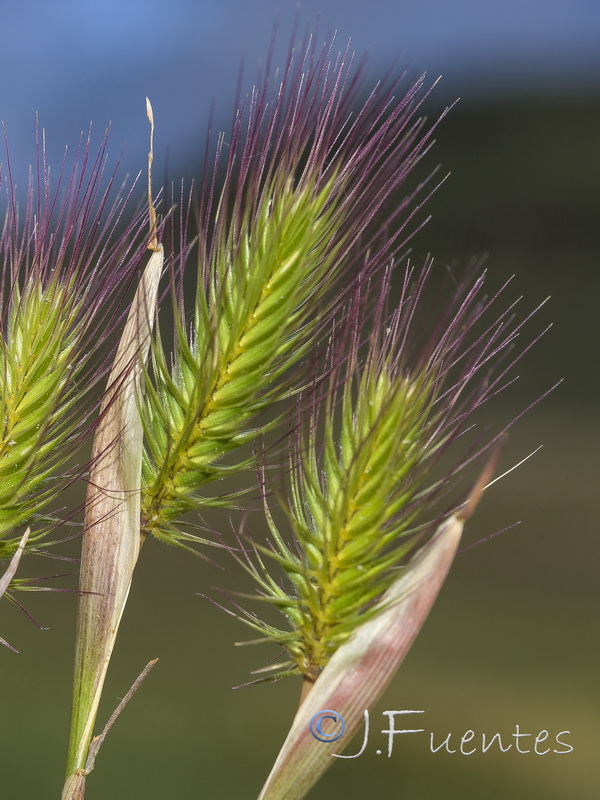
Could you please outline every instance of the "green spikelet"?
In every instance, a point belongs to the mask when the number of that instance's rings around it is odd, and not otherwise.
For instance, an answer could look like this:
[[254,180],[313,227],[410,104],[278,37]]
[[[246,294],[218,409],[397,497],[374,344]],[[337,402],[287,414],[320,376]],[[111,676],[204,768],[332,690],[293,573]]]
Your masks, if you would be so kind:
[[[238,495],[206,491],[207,484],[229,476],[248,466],[247,458],[232,453],[243,445],[255,442],[267,425],[260,412],[271,410],[277,401],[294,393],[306,379],[294,368],[315,345],[336,311],[343,305],[358,274],[372,274],[383,266],[401,244],[399,236],[411,214],[414,194],[389,202],[426,149],[429,134],[413,115],[419,103],[420,82],[405,92],[394,79],[373,89],[357,113],[354,108],[362,90],[362,67],[355,68],[348,50],[333,61],[330,41],[319,52],[311,39],[301,52],[291,54],[280,84],[270,75],[235,115],[222,189],[217,184],[224,139],[219,139],[213,173],[204,179],[199,201],[198,274],[196,300],[191,323],[185,318],[183,289],[175,283],[175,352],[171,359],[157,334],[147,382],[144,415],[146,442],[143,472],[142,525],[146,533],[176,543],[192,537],[178,530],[174,524],[185,511],[230,501]],[[394,223],[394,233],[382,240],[379,227]],[[189,256],[182,246],[181,263]]]
[[[355,392],[345,391],[341,409],[342,431],[338,446],[333,412],[325,413],[323,469],[316,469],[319,459],[315,437],[311,436],[303,475],[294,490],[294,513],[299,524],[294,527],[308,556],[308,571],[303,573],[301,583],[306,602],[299,605],[302,611],[301,671],[314,675],[326,664],[332,653],[350,634],[370,603],[385,591],[395,575],[390,567],[397,564],[415,542],[402,538],[412,521],[411,513],[397,517],[399,508],[409,508],[421,487],[421,481],[414,480],[415,472],[425,455],[426,415],[432,400],[425,375],[415,375],[408,379],[401,375],[392,376],[385,367],[376,375],[366,369]],[[407,484],[406,477],[411,473],[414,479]]]
[[13,289],[7,323],[0,342],[1,357],[4,367],[0,375],[0,534],[0,558],[9,557],[21,538],[5,538],[13,531],[43,509],[56,490],[47,485],[48,479],[64,462],[68,454],[65,447],[73,433],[76,424],[70,411],[77,398],[77,387],[72,383],[74,350],[78,340],[76,323],[77,310],[69,299],[69,288],[56,282],[44,288],[39,281],[29,281],[21,293],[16,284]]
[[32,528],[23,552],[32,552],[51,544],[48,534],[65,517],[59,509],[61,492],[86,470],[84,465],[73,459],[93,428],[99,398],[96,390],[114,346],[113,335],[118,329],[118,304],[140,260],[140,226],[145,220],[140,212],[132,214],[124,231],[122,223],[128,197],[113,192],[112,180],[102,189],[106,136],[94,159],[89,138],[79,143],[69,174],[67,157],[63,162],[57,188],[53,189],[38,130],[38,187],[30,180],[24,210],[20,213],[10,172],[5,188],[8,202],[0,235],[0,561],[14,556],[26,525]]
[[332,231],[332,210],[326,206],[331,192],[328,184],[316,195],[309,188],[297,192],[288,182],[273,188],[264,201],[256,219],[244,219],[243,243],[234,264],[231,259],[232,243],[226,242],[218,254],[208,298],[199,291],[191,342],[187,339],[181,322],[178,326],[175,369],[170,370],[159,340],[153,350],[155,386],[148,391],[146,419],[147,450],[144,465],[144,489],[142,514],[146,531],[159,536],[168,532],[170,523],[186,511],[212,501],[194,494],[209,482],[225,476],[235,468],[220,463],[222,457],[258,435],[250,424],[259,412],[273,403],[286,390],[276,380],[303,355],[315,326],[310,303],[327,274],[337,248],[327,247]]
[[[344,321],[348,341],[340,354],[333,350],[329,393],[311,400],[312,412],[290,456],[289,499],[280,501],[290,532],[287,536],[264,495],[266,518],[271,537],[270,546],[255,543],[242,555],[232,554],[260,587],[254,598],[277,607],[289,624],[282,629],[237,606],[234,614],[264,637],[259,641],[273,641],[284,647],[290,657],[265,670],[279,676],[300,673],[313,683],[333,654],[359,627],[386,607],[377,601],[398,578],[408,555],[432,529],[434,501],[439,490],[450,482],[456,472],[491,445],[493,438],[441,476],[431,471],[441,455],[465,431],[479,406],[498,391],[510,366],[502,361],[525,321],[505,323],[506,310],[481,329],[480,322],[493,302],[481,295],[483,276],[456,289],[454,296],[446,297],[437,317],[426,319],[420,302],[432,269],[427,265],[417,276],[408,268],[399,307],[389,316],[386,309],[390,288],[388,276],[376,290],[375,319],[365,344],[360,310],[366,302],[358,290],[355,305]],[[283,585],[273,570],[274,563],[283,571],[288,581]],[[432,331],[421,343],[415,337],[419,329]]]
[[[406,539],[414,514],[398,515],[399,509],[407,509],[418,495],[422,482],[413,477],[428,451],[423,447],[427,429],[426,418],[433,397],[424,374],[409,379],[389,373],[385,367],[376,374],[367,368],[354,387],[351,381],[346,385],[338,414],[329,399],[322,426],[309,425],[304,445],[291,462],[291,503],[286,512],[298,548],[288,546],[268,507],[264,506],[275,550],[256,546],[254,564],[239,561],[260,582],[262,599],[270,599],[290,621],[292,630],[279,630],[249,615],[243,620],[286,648],[293,660],[277,666],[278,671],[289,675],[299,671],[313,681],[334,652],[369,615],[368,606],[386,590],[395,577],[394,568],[415,544],[415,537]],[[260,553],[280,564],[294,589],[289,596],[272,577]]]

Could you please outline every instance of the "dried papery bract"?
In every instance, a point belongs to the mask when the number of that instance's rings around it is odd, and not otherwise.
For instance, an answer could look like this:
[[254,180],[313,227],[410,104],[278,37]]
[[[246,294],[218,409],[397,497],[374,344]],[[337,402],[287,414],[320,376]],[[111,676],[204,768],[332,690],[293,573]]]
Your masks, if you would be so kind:
[[131,583],[131,579],[140,548],[140,499],[141,443],[142,433],[137,404],[141,373],[137,361],[149,347],[149,334],[162,266],[162,250],[153,252],[136,293],[110,378],[100,424],[94,440],[94,463],[90,473],[82,551],[76,661],[76,684],[79,688],[75,705],[77,711],[73,731],[78,744],[72,755],[75,765],[84,764],[105,676]]
[[[139,410],[142,382],[142,364],[147,355],[156,309],[159,282],[163,267],[163,248],[156,239],[156,223],[152,208],[150,248],[152,253],[135,295],[109,378],[93,449],[93,465],[90,473],[83,538],[75,670],[73,710],[66,783],[62,800],[82,797],[88,752],[105,677],[128,594],[140,547],[140,483],[143,433]],[[148,101],[148,114],[153,131],[152,111]],[[152,144],[149,159],[150,168]]]
[[[395,674],[427,618],[450,568],[460,541],[465,519],[472,513],[491,474],[495,460],[493,456],[464,507],[439,525],[433,536],[410,560],[378,602],[370,619],[357,627],[349,638],[335,652],[302,702],[272,770],[259,796],[259,800],[301,800],[333,762],[332,753],[341,754],[363,721],[364,710],[371,710]],[[325,709],[332,710],[345,721],[344,733],[333,743],[325,743],[311,733],[311,720]]]
[[12,557],[6,570],[0,579],[0,598],[3,596],[15,574],[16,571],[30,534],[30,528],[27,528],[23,535],[15,552]]
[[[0,578],[0,600],[1,600],[15,574],[30,534],[30,528],[27,528],[20,540],[19,544],[10,561],[4,573]],[[14,650],[1,636],[0,638],[0,643]]]
[[[259,796],[259,800],[301,800],[333,762],[332,751],[341,754],[360,726],[365,709],[371,709],[393,677],[426,619],[451,565],[463,528],[462,520],[454,516],[442,524],[430,542],[410,560],[400,579],[382,596],[380,613],[357,629],[347,641],[336,651],[300,706],[291,728],[268,778]],[[345,722],[344,734],[331,745],[312,736],[310,724],[313,717],[325,709],[334,710]]]

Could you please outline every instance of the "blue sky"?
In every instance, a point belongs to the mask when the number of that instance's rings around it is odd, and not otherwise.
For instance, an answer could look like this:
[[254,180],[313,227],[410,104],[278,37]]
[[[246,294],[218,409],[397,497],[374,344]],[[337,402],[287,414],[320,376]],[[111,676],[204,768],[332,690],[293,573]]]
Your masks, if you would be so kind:
[[[39,112],[42,125],[47,129],[50,157],[56,160],[65,144],[75,145],[80,130],[94,120],[98,140],[107,122],[112,121],[111,144],[116,151],[127,141],[125,164],[131,169],[143,168],[147,137],[144,97],[151,96],[157,120],[157,156],[163,159],[168,147],[174,173],[187,154],[197,152],[200,160],[210,99],[216,95],[218,121],[222,126],[230,118],[241,52],[245,52],[248,85],[260,58],[265,56],[276,9],[280,9],[279,61],[284,57],[297,3],[272,0],[72,0],[23,0],[0,4],[0,44],[4,68],[0,100],[0,118],[6,122],[14,171],[19,176],[33,158],[35,112]],[[302,0],[300,17],[303,24],[319,21],[324,32],[337,28],[340,47],[350,37],[357,51],[369,50],[374,70],[388,68],[395,60],[444,79],[437,91],[441,103],[459,96],[464,104],[500,96],[538,92],[567,95],[600,91],[600,4],[595,0],[452,0]]]

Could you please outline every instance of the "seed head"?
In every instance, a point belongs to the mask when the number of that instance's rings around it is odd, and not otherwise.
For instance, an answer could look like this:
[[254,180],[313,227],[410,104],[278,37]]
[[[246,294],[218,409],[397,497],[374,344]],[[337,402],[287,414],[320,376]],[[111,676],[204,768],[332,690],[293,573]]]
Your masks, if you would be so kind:
[[[502,290],[491,297],[484,295],[484,274],[466,280],[450,294],[434,292],[431,260],[420,269],[406,268],[397,309],[389,313],[391,270],[370,286],[356,288],[352,304],[330,346],[327,390],[312,393],[308,421],[299,424],[299,435],[291,444],[288,497],[282,504],[287,523],[282,530],[265,491],[265,511],[272,539],[270,549],[256,544],[241,562],[260,585],[259,598],[275,605],[287,619],[288,627],[280,629],[241,609],[240,617],[265,637],[282,645],[290,658],[271,668],[278,675],[300,673],[309,681],[314,681],[336,650],[363,624],[383,609],[378,601],[397,579],[409,555],[441,521],[435,503],[443,489],[447,493],[457,473],[491,446],[500,432],[439,468],[440,458],[470,428],[475,411],[512,381],[509,373],[524,351],[513,347],[530,314],[519,320],[512,306],[502,307]],[[273,562],[286,574],[285,586],[274,571]]]
[[[146,449],[144,464],[142,512],[145,531],[175,543],[187,537],[173,525],[185,511],[236,497],[210,499],[203,487],[248,465],[246,460],[223,462],[224,457],[257,437],[268,425],[257,416],[297,389],[306,378],[297,369],[300,360],[316,345],[335,313],[348,301],[357,280],[376,273],[408,238],[407,226],[418,208],[415,198],[422,186],[416,186],[405,196],[398,195],[412,169],[429,147],[431,132],[416,115],[426,93],[423,78],[407,86],[404,75],[367,88],[364,63],[357,64],[349,48],[336,55],[330,40],[321,49],[310,36],[299,50],[292,48],[281,76],[267,68],[266,77],[237,108],[229,139],[218,137],[215,160],[205,172],[198,204],[198,278],[192,325],[186,326],[182,289],[176,290],[176,347],[172,364],[157,337],[145,409]],[[189,253],[180,256],[183,266]]]
[[46,161],[44,133],[38,131],[36,168],[30,172],[24,208],[21,212],[8,156],[1,186],[7,202],[0,240],[0,559],[9,559],[16,550],[22,535],[15,531],[25,525],[32,525],[26,550],[42,547],[41,538],[59,521],[61,513],[49,510],[64,488],[85,470],[84,465],[65,467],[92,430],[99,400],[97,388],[110,362],[122,302],[143,253],[142,231],[146,215],[131,211],[130,188],[116,185],[116,172],[106,178],[106,134],[96,155],[92,151],[90,135],[81,141],[72,161],[65,156],[54,187]]

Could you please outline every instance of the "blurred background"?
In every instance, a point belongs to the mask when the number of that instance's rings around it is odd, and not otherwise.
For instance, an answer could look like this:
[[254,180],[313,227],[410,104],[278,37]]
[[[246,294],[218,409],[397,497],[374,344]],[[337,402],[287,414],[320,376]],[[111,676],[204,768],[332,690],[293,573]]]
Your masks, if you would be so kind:
[[[369,50],[372,80],[396,63],[441,79],[427,109],[432,118],[460,95],[460,101],[440,127],[429,164],[452,174],[427,206],[433,218],[411,243],[417,257],[432,252],[441,263],[462,265],[472,256],[487,253],[492,285],[515,273],[514,288],[531,308],[548,295],[553,299],[539,314],[538,326],[555,325],[522,364],[519,384],[488,408],[482,426],[510,419],[560,378],[564,383],[515,425],[501,463],[506,469],[543,443],[543,450],[487,493],[467,531],[467,545],[519,521],[520,526],[460,554],[427,624],[383,699],[371,712],[373,745],[358,759],[336,763],[310,798],[360,798],[564,800],[597,798],[600,774],[598,534],[598,340],[600,168],[600,5],[592,0],[369,0],[303,0],[300,25],[318,23],[324,33],[337,28],[340,48],[350,36],[357,51]],[[96,143],[111,120],[111,153],[117,157],[126,141],[122,168],[135,173],[146,166],[147,138],[144,97],[152,98],[157,126],[155,163],[175,178],[199,176],[210,103],[216,99],[215,128],[226,128],[231,118],[241,55],[245,56],[246,89],[267,52],[276,9],[275,0],[55,1],[1,2],[0,31],[3,65],[0,117],[6,123],[14,179],[22,186],[34,157],[35,112],[47,132],[49,161],[58,167],[64,145],[72,147],[93,119]],[[150,657],[161,660],[108,737],[88,785],[87,798],[201,798],[243,800],[257,796],[292,719],[300,688],[293,680],[232,691],[274,653],[232,646],[248,631],[195,594],[213,585],[238,587],[240,575],[228,563],[226,572],[153,542],[144,547],[105,691],[99,727]],[[76,597],[66,594],[26,596],[26,607],[46,630],[40,631],[6,601],[0,606],[1,632],[21,653],[0,649],[0,798],[59,797],[68,733]],[[419,724],[439,742],[451,732],[454,746],[467,729],[509,741],[518,723],[521,732],[559,734],[575,748],[568,754],[475,753],[430,753],[427,734],[397,738],[392,758],[376,755],[375,735],[385,726],[385,709],[423,709]],[[296,11],[294,3],[280,2],[276,61],[284,61]],[[26,564],[27,575],[56,570],[45,562]]]

